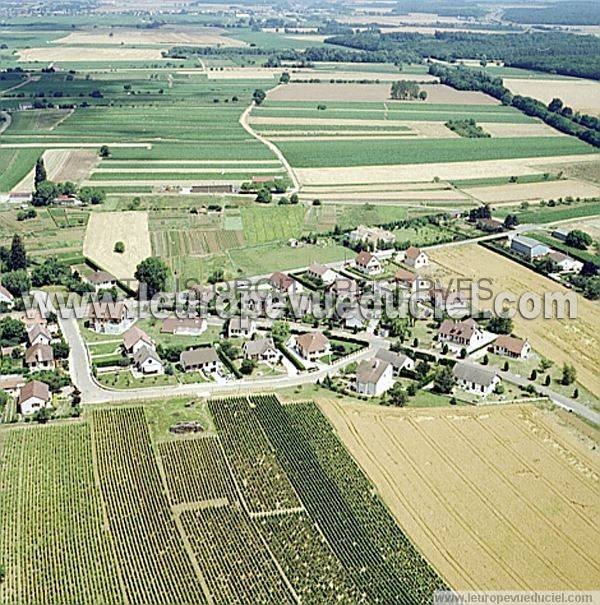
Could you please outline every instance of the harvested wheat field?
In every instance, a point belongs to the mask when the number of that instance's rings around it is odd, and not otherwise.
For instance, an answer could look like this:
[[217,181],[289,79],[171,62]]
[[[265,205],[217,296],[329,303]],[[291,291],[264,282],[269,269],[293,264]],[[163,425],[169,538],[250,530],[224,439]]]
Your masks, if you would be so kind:
[[554,172],[563,172],[565,176],[572,178],[600,183],[600,160],[594,161],[566,163],[549,163],[542,167],[543,171]]
[[532,137],[547,136],[568,136],[555,129],[541,122],[516,124],[506,123],[487,123],[478,121],[477,123],[482,129],[493,137],[498,138]]
[[588,198],[600,196],[600,186],[582,181],[570,180],[555,181],[532,183],[512,184],[467,188],[463,189],[466,193],[483,202],[495,202],[533,200],[547,200],[570,196]]
[[117,47],[113,48],[101,47],[77,47],[58,46],[54,47],[32,48],[19,50],[19,62],[70,62],[112,61],[117,62],[121,61],[164,60],[160,48],[125,48]]
[[[276,76],[278,77],[286,70],[283,68],[276,69],[262,68],[236,68],[226,68],[211,71],[207,69],[206,73],[209,80],[236,79],[264,79],[262,80],[272,79]],[[187,72],[178,72],[182,74]]]
[[245,42],[224,36],[225,30],[217,28],[187,28],[181,29],[164,27],[158,30],[128,29],[116,29],[73,32],[64,37],[54,41],[54,44],[77,45],[160,45],[217,46],[223,46],[234,47],[245,46]]
[[[87,226],[83,249],[83,254],[104,269],[122,280],[132,280],[138,263],[152,255],[148,219],[148,214],[144,212],[128,211],[130,212],[93,212],[90,216]],[[125,252],[121,254],[114,252],[114,244],[119,241],[125,242]]]
[[[435,176],[442,180],[450,180],[518,176],[538,174],[542,171],[541,167],[548,164],[548,158],[522,158],[522,159],[488,160],[477,162],[455,162],[420,164],[365,166],[326,168],[295,168],[295,173],[303,185],[330,184],[328,185],[353,184],[419,182],[431,182]],[[575,162],[598,161],[597,153],[587,155],[561,156],[551,159],[557,162]]]
[[571,222],[565,223],[560,223],[560,228],[569,230],[576,229],[581,229],[586,232],[593,237],[595,241],[600,241],[600,218],[594,218],[590,217],[581,222],[581,220],[577,221],[575,220]]
[[589,439],[564,426],[553,413],[527,406],[511,406],[476,408],[432,408],[425,410],[402,410],[370,406],[341,404],[334,399],[321,403],[321,407],[356,460],[370,478],[399,523],[429,561],[455,590],[472,590],[595,589],[600,570],[600,460]]
[[[546,319],[542,317],[530,320],[523,319],[517,312],[513,319],[516,334],[529,339],[533,348],[539,351],[559,365],[565,362],[571,363],[576,367],[578,381],[594,394],[600,393],[600,376],[597,370],[598,359],[600,359],[600,338],[598,338],[598,325],[600,325],[600,308],[598,304],[573,293],[577,300],[577,319]],[[541,297],[548,292],[569,292],[565,287],[521,265],[476,244],[440,248],[431,251],[430,257],[437,266],[439,276],[443,279],[465,277],[475,280],[485,278],[491,280],[491,288],[495,294],[502,292],[510,292],[518,297],[527,292],[535,293]],[[491,308],[493,303],[482,301],[481,306],[485,308]]]
[[515,94],[533,97],[547,104],[554,98],[560,98],[564,104],[575,110],[593,115],[600,115],[600,82],[578,79],[543,80],[506,78],[503,85]]

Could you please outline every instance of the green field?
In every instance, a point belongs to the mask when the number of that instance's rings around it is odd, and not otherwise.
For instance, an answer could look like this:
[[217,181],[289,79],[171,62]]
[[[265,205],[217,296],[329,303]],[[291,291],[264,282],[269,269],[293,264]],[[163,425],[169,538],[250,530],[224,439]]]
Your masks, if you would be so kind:
[[517,139],[440,139],[359,141],[319,141],[318,146],[310,141],[278,141],[278,146],[292,166],[300,168],[408,164],[419,164],[445,162],[457,162],[534,157],[549,157],[563,155],[596,153],[595,148],[575,138],[559,137],[532,137]]
[[520,210],[501,208],[496,213],[498,217],[503,218],[508,214],[516,214],[521,223],[547,223],[590,216],[595,216],[600,215],[600,202],[593,201],[589,202],[566,204],[561,204],[554,207],[542,206],[537,206],[531,207],[525,210]]

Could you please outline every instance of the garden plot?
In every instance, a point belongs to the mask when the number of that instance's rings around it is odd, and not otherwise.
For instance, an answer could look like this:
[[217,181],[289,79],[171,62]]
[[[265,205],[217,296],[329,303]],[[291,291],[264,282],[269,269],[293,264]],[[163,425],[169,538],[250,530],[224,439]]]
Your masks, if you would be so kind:
[[599,461],[596,454],[550,413],[528,406],[410,410],[341,404],[333,400],[321,406],[340,437],[370,479],[404,531],[455,590],[593,589],[600,555]]
[[[83,249],[84,255],[105,270],[113,274],[119,279],[133,280],[136,268],[139,263],[152,255],[147,212],[130,212],[96,212],[91,214],[88,222]],[[114,252],[115,242],[123,241],[125,245],[125,252],[121,254]]]
[[462,190],[469,195],[483,202],[489,203],[500,202],[513,202],[527,200],[531,201],[556,199],[570,196],[574,198],[590,198],[600,196],[600,186],[590,183],[571,179],[545,182],[501,185],[466,188]]

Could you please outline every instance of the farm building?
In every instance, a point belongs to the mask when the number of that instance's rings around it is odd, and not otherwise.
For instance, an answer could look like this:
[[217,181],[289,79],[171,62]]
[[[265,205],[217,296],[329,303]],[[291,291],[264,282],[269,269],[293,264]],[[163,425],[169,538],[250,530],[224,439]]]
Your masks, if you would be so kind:
[[133,358],[134,364],[138,371],[146,375],[152,375],[162,374],[164,371],[164,366],[160,358],[154,349],[154,348],[144,345],[138,349]]
[[404,253],[402,259],[404,263],[410,267],[417,269],[421,268],[429,264],[429,259],[426,253],[420,249],[415,247],[411,246]]
[[313,362],[326,355],[330,352],[330,344],[328,339],[320,332],[310,332],[304,334],[292,337],[291,340],[292,347],[298,352],[300,356],[306,360]]
[[161,333],[177,335],[199,335],[206,331],[207,327],[207,323],[205,319],[201,318],[178,318],[174,317],[163,320],[161,329]]
[[467,362],[458,362],[453,369],[453,375],[456,380],[458,387],[468,392],[485,397],[493,392],[500,379],[495,371]]
[[12,307],[14,303],[14,297],[4,286],[0,285],[0,304],[4,304],[8,307]]
[[51,370],[55,367],[54,355],[52,347],[46,344],[36,344],[25,351],[25,363],[31,372],[32,371]]
[[51,406],[51,398],[49,388],[47,384],[41,381],[33,380],[24,385],[21,390],[18,401],[21,413],[26,416],[32,415],[40,410]]
[[552,261],[558,265],[560,272],[564,272],[568,273],[573,272],[579,272],[583,267],[583,263],[561,252],[555,251],[557,252],[551,252],[548,256]]
[[526,359],[531,351],[531,346],[527,339],[523,340],[509,335],[501,335],[494,341],[492,348],[492,352],[496,354],[515,358]]
[[229,338],[251,338],[256,330],[256,323],[251,318],[243,318],[239,316],[231,318],[228,323],[227,334]]
[[187,372],[190,371],[194,371],[213,372],[217,370],[219,365],[219,358],[216,350],[212,347],[200,347],[200,348],[183,351],[180,356],[180,363],[183,370]]
[[313,279],[318,280],[327,285],[328,285],[334,282],[337,276],[337,273],[328,267],[325,266],[318,263],[313,263],[308,270],[308,276]]
[[391,365],[393,369],[394,376],[398,376],[403,369],[413,370],[415,366],[414,360],[403,354],[394,352],[386,349],[380,348],[375,357]]
[[377,227],[367,227],[363,225],[359,225],[355,230],[349,233],[349,241],[354,244],[359,243],[363,243],[371,245],[375,249],[382,245],[386,247],[393,246],[396,240],[395,235],[390,231]]
[[117,279],[112,275],[105,271],[99,270],[88,276],[84,278],[84,281],[88,283],[94,287],[96,292],[106,289],[110,289],[117,286]]
[[152,340],[145,332],[136,326],[131,326],[123,335],[123,345],[126,352],[130,354],[135,355],[142,347],[155,348],[154,342]]
[[52,337],[47,328],[47,327],[41,324],[34,324],[27,332],[27,336],[30,346],[34,346],[40,344],[49,345],[52,339]]
[[121,334],[134,324],[134,316],[131,307],[124,301],[118,301],[114,303],[95,303],[88,306],[88,321],[90,329],[100,333],[117,334]]
[[355,265],[358,270],[368,276],[374,276],[383,272],[383,268],[378,258],[370,252],[365,251],[361,251],[357,256],[355,260]]
[[456,322],[450,319],[444,320],[438,329],[438,340],[442,342],[449,342],[471,349],[484,342],[484,334],[474,319],[470,318],[463,321]]
[[551,251],[549,247],[532,238],[524,236],[515,236],[511,241],[511,250],[521,255],[530,260],[544,256]]
[[367,360],[362,360],[357,367],[356,376],[356,390],[358,394],[371,397],[376,396],[380,396],[392,387],[394,382],[393,375],[393,368],[391,364],[379,358],[374,358]]
[[281,360],[282,356],[281,352],[276,347],[272,338],[264,338],[256,340],[248,341],[244,344],[244,358],[271,363],[277,363]]
[[557,229],[552,231],[551,235],[556,239],[557,239],[561,241],[566,241],[568,235],[570,231],[567,229]]

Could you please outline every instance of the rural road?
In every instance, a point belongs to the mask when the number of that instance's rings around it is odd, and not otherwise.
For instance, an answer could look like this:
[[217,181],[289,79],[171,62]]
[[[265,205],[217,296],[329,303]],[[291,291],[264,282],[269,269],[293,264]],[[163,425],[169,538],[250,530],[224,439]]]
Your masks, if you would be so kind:
[[0,122],[0,135],[4,133],[10,126],[12,122],[12,117],[10,113],[5,111],[0,111],[0,116],[2,116],[5,118],[3,122]]

